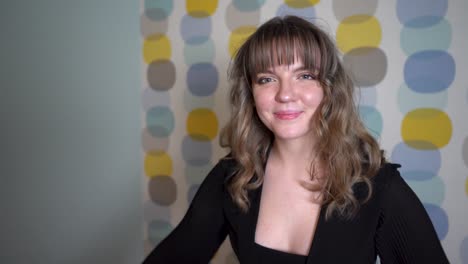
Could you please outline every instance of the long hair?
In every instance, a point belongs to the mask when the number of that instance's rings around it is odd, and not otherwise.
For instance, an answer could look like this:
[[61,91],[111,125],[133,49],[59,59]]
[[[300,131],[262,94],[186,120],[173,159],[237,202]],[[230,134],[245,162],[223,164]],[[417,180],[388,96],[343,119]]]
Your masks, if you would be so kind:
[[[231,158],[236,161],[237,166],[228,184],[228,190],[233,200],[242,211],[247,211],[249,207],[248,191],[259,187],[263,183],[264,169],[269,152],[274,140],[274,135],[260,120],[254,107],[252,84],[256,75],[276,65],[289,65],[300,59],[306,68],[317,72],[317,78],[323,90],[324,97],[314,115],[312,125],[318,140],[314,147],[318,157],[311,163],[311,167],[316,166],[313,162],[317,160],[324,175],[319,185],[308,185],[310,191],[319,190],[322,194],[322,203],[327,205],[326,217],[336,213],[349,218],[357,212],[360,202],[353,192],[353,186],[358,183],[364,183],[368,189],[366,200],[371,196],[372,188],[370,178],[374,176],[384,161],[383,153],[375,139],[369,134],[360,119],[354,99],[354,84],[342,65],[337,48],[329,36],[314,24],[296,16],[274,17],[262,25],[251,35],[237,51],[229,68],[231,117],[221,133],[220,141],[221,146],[230,148]],[[311,180],[316,176],[311,171]]]

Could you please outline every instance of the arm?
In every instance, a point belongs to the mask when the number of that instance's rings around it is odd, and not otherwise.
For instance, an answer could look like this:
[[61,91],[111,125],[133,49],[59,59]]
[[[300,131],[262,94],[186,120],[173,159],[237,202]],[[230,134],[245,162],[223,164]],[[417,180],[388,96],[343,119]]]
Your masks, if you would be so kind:
[[438,264],[449,263],[441,245],[431,221],[424,207],[416,195],[402,178],[397,170],[392,166],[386,166],[383,172],[388,179],[387,184],[382,191],[382,211],[377,232],[376,243],[378,253],[382,264],[389,263],[436,263]]
[[185,216],[179,224],[148,256],[142,264],[189,263],[208,263],[220,245],[224,240],[227,234],[226,224],[224,219],[223,206],[225,170],[222,165],[221,160],[211,171],[202,183],[189,208]]

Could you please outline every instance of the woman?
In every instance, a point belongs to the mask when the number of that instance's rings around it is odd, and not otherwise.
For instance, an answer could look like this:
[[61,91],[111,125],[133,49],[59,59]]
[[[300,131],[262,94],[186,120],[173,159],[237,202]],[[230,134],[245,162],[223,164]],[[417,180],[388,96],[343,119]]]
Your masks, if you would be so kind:
[[378,144],[363,126],[353,100],[354,86],[341,63],[335,45],[323,31],[305,20],[294,16],[273,18],[258,28],[239,49],[231,65],[230,76],[232,83],[230,98],[232,116],[222,133],[221,145],[230,148],[230,154],[217,164],[202,183],[185,217],[169,236],[161,242],[147,258],[144,263],[208,263],[227,234],[240,263],[375,263],[377,254],[383,263],[448,263],[438,238],[424,207],[398,173],[398,165],[386,163]]

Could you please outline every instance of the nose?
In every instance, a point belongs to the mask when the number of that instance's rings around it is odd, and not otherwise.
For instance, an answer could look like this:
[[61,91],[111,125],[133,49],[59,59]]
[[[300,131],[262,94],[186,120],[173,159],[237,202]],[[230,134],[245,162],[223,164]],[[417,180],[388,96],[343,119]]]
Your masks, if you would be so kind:
[[276,98],[275,99],[279,102],[287,102],[294,101],[296,97],[294,86],[289,80],[283,80],[279,82],[279,86],[276,94]]

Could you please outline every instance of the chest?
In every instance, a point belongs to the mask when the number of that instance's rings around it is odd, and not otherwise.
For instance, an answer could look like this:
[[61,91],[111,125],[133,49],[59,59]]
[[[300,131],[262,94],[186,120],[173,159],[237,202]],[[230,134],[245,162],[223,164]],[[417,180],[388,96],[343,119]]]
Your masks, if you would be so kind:
[[311,193],[298,184],[289,186],[279,186],[267,183],[263,186],[260,198],[258,214],[255,229],[255,242],[260,245],[280,251],[302,255],[307,255],[313,240],[316,227],[319,219],[320,205],[312,201]]
[[[317,213],[315,227],[307,235],[303,236],[294,235],[296,240],[285,239],[286,237],[285,233],[275,231],[274,235],[280,238],[284,241],[296,241],[299,243],[307,243],[309,240],[309,245],[305,246],[306,250],[306,254],[300,254],[308,256],[308,263],[339,263],[340,260],[346,259],[352,263],[355,259],[356,263],[374,263],[376,255],[374,240],[378,229],[379,207],[371,202],[361,208],[361,212],[358,218],[351,220],[346,220],[335,217],[325,218],[326,207],[321,208]],[[234,203],[226,207],[226,217],[229,224],[229,237],[232,246],[241,263],[259,263],[251,260],[255,260],[256,256],[255,249],[257,243],[268,247],[268,245],[261,244],[261,240],[256,241],[257,224],[262,221],[260,215],[260,206],[262,189],[260,188],[249,193],[249,198],[251,202],[250,208],[247,213],[243,213],[236,209]],[[285,217],[274,217],[277,225],[283,223],[289,218]],[[264,214],[266,223],[268,219],[269,214]],[[301,224],[311,227],[315,224]],[[282,250],[279,246],[279,251],[289,252],[287,250]],[[275,248],[274,244],[268,248]],[[313,218],[314,213],[310,213],[311,217]],[[338,250],[341,254],[335,254]],[[276,239],[269,239],[268,240],[273,241]],[[294,232],[288,232],[293,235]],[[275,224],[270,225],[272,228]]]

